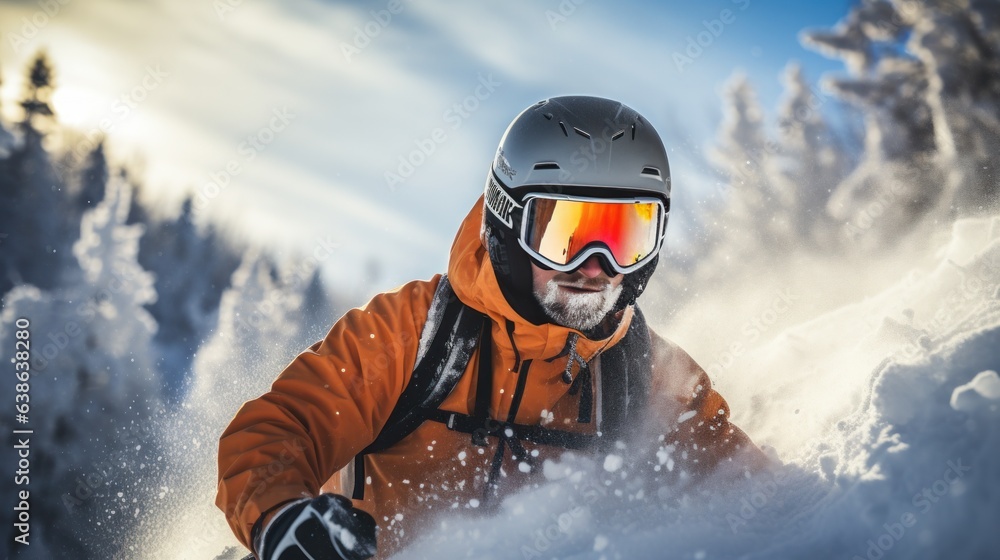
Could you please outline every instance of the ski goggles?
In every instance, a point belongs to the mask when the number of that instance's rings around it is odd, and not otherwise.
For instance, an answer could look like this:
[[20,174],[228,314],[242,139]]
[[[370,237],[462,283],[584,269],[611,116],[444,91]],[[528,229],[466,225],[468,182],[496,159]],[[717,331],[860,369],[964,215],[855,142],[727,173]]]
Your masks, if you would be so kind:
[[667,211],[662,200],[653,198],[606,199],[536,193],[525,196],[519,241],[522,248],[541,263],[562,273],[576,270],[590,255],[603,254],[613,269],[618,273],[627,274],[645,265],[658,253],[664,237]]

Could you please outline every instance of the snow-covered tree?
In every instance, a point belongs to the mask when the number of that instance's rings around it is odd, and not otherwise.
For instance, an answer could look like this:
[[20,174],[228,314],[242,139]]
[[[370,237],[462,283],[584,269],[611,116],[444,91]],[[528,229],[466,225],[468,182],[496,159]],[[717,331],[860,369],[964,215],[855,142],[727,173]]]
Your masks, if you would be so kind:
[[223,294],[219,310],[219,322],[212,338],[200,348],[194,364],[196,376],[191,397],[194,402],[203,402],[206,395],[214,395],[211,408],[213,413],[226,420],[233,414],[240,403],[264,390],[278,373],[303,347],[301,343],[302,332],[306,326],[300,317],[306,304],[304,298],[305,283],[294,286],[281,280],[282,273],[270,257],[257,251],[247,253],[232,278],[232,287]]
[[5,159],[10,155],[15,145],[15,137],[7,128],[1,116],[0,118],[0,159]]
[[20,103],[24,113],[23,125],[30,130],[38,130],[40,126],[45,126],[50,123],[55,115],[51,105],[51,96],[55,86],[54,71],[46,53],[42,50],[34,58],[28,73],[24,97]]
[[997,198],[998,188],[996,154],[1000,139],[1000,41],[997,30],[1000,25],[1000,11],[996,2],[986,1],[927,0],[921,3],[899,4],[912,7],[908,10],[899,10],[912,30],[906,46],[927,68],[929,83],[926,98],[935,127],[935,139],[942,168],[947,170],[946,188],[942,202],[946,209],[960,215],[979,214]]
[[990,150],[999,141],[1000,85],[996,25],[999,19],[995,2],[959,0],[870,0],[859,3],[834,30],[805,33],[804,43],[827,55],[843,59],[850,75],[827,79],[827,86],[839,96],[855,104],[866,117],[866,137],[864,157],[852,174],[834,190],[828,209],[835,218],[845,223],[847,235],[862,246],[888,246],[922,222],[987,211],[996,199],[998,187]]
[[77,179],[77,187],[74,194],[75,206],[82,209],[88,209],[97,205],[104,195],[106,185],[109,179],[109,171],[103,141],[87,154],[85,161]]
[[[14,144],[14,136],[10,133],[5,124],[3,113],[2,99],[0,99],[0,159],[5,158],[10,154]],[[0,67],[0,90],[2,90],[3,78],[2,71],[2,67]]]
[[786,97],[778,113],[780,150],[776,157],[778,164],[773,179],[776,193],[791,222],[790,233],[800,247],[829,246],[831,230],[835,229],[833,221],[825,211],[826,203],[834,188],[846,176],[850,157],[845,146],[837,138],[826,119],[824,112],[828,100],[807,81],[799,64],[789,64],[784,75]]
[[0,253],[0,296],[17,284],[30,283],[44,289],[52,288],[58,283],[65,267],[75,266],[69,250],[80,229],[64,219],[67,203],[63,194],[64,184],[54,169],[39,134],[24,133],[20,143],[13,145],[10,155],[0,161],[0,215],[3,219],[0,228],[5,235],[3,249]]
[[[82,271],[77,283],[47,291],[28,285],[17,286],[8,296],[0,321],[0,339],[11,340],[17,318],[29,318],[32,341],[30,420],[26,427],[32,429],[32,494],[40,498],[32,504],[32,529],[38,533],[31,549],[40,558],[73,557],[110,557],[121,532],[134,525],[137,514],[159,490],[147,486],[161,459],[152,426],[162,413],[158,378],[150,357],[151,340],[157,326],[143,306],[155,300],[152,277],[136,261],[142,226],[125,224],[130,190],[119,183],[110,183],[104,201],[83,216],[80,239],[72,249]],[[0,347],[0,361],[9,362],[13,345]],[[0,513],[8,532],[11,526],[10,510]],[[6,478],[0,490],[6,495],[14,489]],[[9,431],[10,416],[0,418],[0,426]],[[10,448],[3,448],[4,462],[9,464]]]
[[727,112],[719,133],[719,141],[709,157],[724,178],[721,188],[723,202],[721,210],[712,222],[709,243],[714,244],[708,250],[718,252],[720,258],[727,259],[736,254],[743,254],[747,251],[756,252],[785,238],[792,227],[785,203],[776,193],[772,177],[779,146],[768,137],[764,114],[745,75],[737,75],[730,81],[725,94]]
[[162,424],[163,438],[170,446],[171,466],[162,484],[171,487],[182,484],[187,492],[169,497],[164,509],[169,512],[170,525],[137,535],[138,547],[157,548],[177,537],[186,539],[187,551],[193,556],[210,557],[235,541],[211,499],[216,485],[214,452],[217,439],[242,403],[263,393],[281,370],[293,357],[318,338],[337,319],[329,314],[334,305],[309,258],[280,268],[267,254],[251,250],[244,257],[221,301],[218,325],[209,341],[201,346],[194,363],[195,379],[183,407]]
[[55,288],[68,268],[77,266],[71,254],[72,244],[79,235],[79,214],[73,219],[67,219],[70,204],[66,199],[66,182],[56,170],[43,143],[44,136],[32,123],[34,117],[51,119],[52,111],[48,104],[53,89],[51,64],[42,52],[29,67],[25,98],[22,103],[26,117],[14,134],[0,127],[0,230],[3,249],[0,253],[0,297],[17,284],[29,283],[43,289]]
[[300,338],[304,345],[323,338],[335,322],[346,309],[346,304],[328,289],[323,279],[322,272],[319,268],[312,268],[311,273],[308,268],[297,272],[304,280],[305,285],[303,294],[302,313],[302,334]]
[[222,294],[238,264],[238,254],[209,226],[200,229],[193,221],[191,199],[184,202],[179,216],[173,219],[153,219],[136,204],[130,211],[131,216],[147,224],[147,231],[140,242],[139,262],[155,276],[156,288],[159,298],[147,307],[160,326],[154,339],[156,363],[164,378],[168,398],[172,400],[181,395],[184,384],[192,379],[191,364],[198,349],[209,337],[218,320],[217,312]]
[[[236,249],[209,224],[194,224],[189,201],[175,218],[156,216],[134,196],[140,188],[124,169],[111,171],[102,143],[81,158],[75,153],[52,152],[40,117],[28,119],[10,135],[0,122],[0,294],[5,294],[0,319],[0,337],[7,341],[18,317],[30,317],[34,349],[32,405],[39,415],[32,417],[32,497],[32,545],[30,558],[134,556],[122,537],[147,520],[155,504],[176,503],[174,491],[191,476],[188,469],[166,477],[162,467],[196,460],[211,484],[213,442],[247,390],[262,391],[290,357],[325,333],[342,307],[325,286],[316,262],[307,258],[279,267],[269,255],[255,250],[237,276],[238,287],[227,291],[240,260]],[[218,363],[236,365],[215,370],[218,388],[239,387],[214,404],[215,393],[203,391],[208,373],[198,377],[197,397],[181,400],[195,381],[192,364],[200,349],[221,362],[208,362],[212,371]],[[46,73],[31,65],[40,82],[28,99],[47,104],[51,88],[40,83],[51,67],[45,62]],[[11,479],[0,481],[0,500],[14,504]],[[0,462],[13,464],[9,445],[0,452]],[[12,529],[10,511],[0,516],[8,534]],[[34,116],[47,116],[41,105],[30,103]],[[230,535],[224,522],[220,522],[213,535]],[[10,360],[11,346],[0,349],[0,360]],[[0,419],[0,428],[12,429],[10,416]],[[223,292],[229,297],[219,318]],[[167,462],[168,451],[183,455]],[[185,494],[188,503],[204,498]]]
[[[752,98],[746,78],[735,77],[725,96],[726,120],[718,135],[712,161],[726,179],[719,184],[722,204],[705,206],[696,221],[706,224],[705,239],[681,258],[671,253],[672,266],[653,277],[674,312],[726,286],[726,277],[750,278],[758,293],[743,293],[742,301],[766,300],[770,291],[796,285],[811,276],[811,289],[824,293],[826,303],[850,296],[835,284],[817,286],[837,275],[831,267],[837,255],[849,255],[853,266],[883,267],[883,272],[919,251],[933,231],[965,214],[997,212],[1000,190],[994,155],[1000,142],[1000,5],[994,0],[862,0],[854,4],[845,18],[831,29],[805,31],[800,38],[806,46],[844,62],[845,71],[823,77],[820,86],[811,86],[794,66],[785,72],[786,96],[775,121],[768,121]],[[806,305],[798,305],[792,313],[804,313]],[[733,309],[718,309],[720,319]]]

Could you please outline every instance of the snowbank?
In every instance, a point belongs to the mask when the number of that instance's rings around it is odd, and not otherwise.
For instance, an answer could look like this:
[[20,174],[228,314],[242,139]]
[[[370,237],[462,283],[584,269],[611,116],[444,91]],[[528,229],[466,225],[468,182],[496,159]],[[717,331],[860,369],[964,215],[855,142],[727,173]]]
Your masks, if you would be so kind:
[[649,489],[640,480],[630,480],[628,467],[609,473],[606,464],[569,456],[545,469],[550,482],[507,499],[489,520],[452,517],[396,558],[868,558],[992,558],[1000,542],[998,534],[1000,479],[1000,381],[996,373],[1000,354],[1000,219],[963,220],[954,225],[950,242],[937,251],[938,265],[928,270],[914,270],[879,295],[839,309],[788,330],[746,356],[746,374],[734,410],[741,411],[749,435],[775,449],[786,463],[775,471],[737,485],[682,493],[670,488]]

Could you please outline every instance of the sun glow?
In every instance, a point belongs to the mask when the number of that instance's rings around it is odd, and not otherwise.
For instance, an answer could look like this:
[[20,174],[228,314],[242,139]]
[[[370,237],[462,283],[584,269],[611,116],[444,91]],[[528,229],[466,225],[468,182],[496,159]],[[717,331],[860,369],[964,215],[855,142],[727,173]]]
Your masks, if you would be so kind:
[[111,102],[99,93],[87,89],[79,88],[69,85],[59,85],[52,94],[52,107],[59,122],[75,127],[95,126],[102,115],[106,115]]

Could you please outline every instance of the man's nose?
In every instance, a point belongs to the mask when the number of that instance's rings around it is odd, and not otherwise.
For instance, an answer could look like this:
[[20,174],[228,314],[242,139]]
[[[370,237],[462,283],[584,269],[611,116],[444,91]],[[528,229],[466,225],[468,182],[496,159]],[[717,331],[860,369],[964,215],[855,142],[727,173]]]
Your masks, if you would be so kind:
[[604,274],[604,272],[601,266],[597,255],[590,255],[581,265],[577,270],[587,278],[595,278]]

